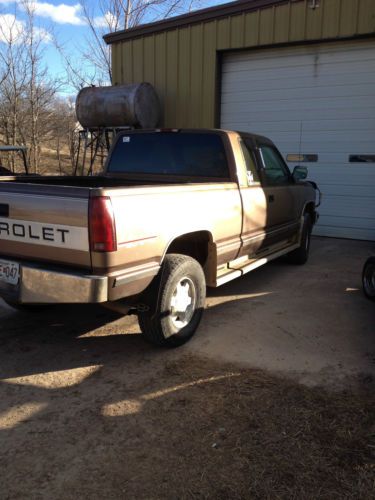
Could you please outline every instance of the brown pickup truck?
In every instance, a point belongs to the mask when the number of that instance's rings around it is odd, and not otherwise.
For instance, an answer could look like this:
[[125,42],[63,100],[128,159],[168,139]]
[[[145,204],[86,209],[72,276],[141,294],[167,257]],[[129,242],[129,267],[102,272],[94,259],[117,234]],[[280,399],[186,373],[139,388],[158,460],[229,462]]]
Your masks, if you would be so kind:
[[2,177],[0,181],[0,296],[13,306],[61,303],[99,303],[124,312],[136,312],[145,338],[155,344],[174,346],[183,344],[195,333],[202,315],[207,287],[217,287],[285,254],[295,263],[302,264],[307,260],[312,227],[318,216],[316,210],[316,185],[305,180],[308,171],[302,167],[296,167],[292,175],[274,144],[266,138],[252,134],[218,130],[154,130],[150,131],[131,131],[119,134],[110,152],[103,175],[88,177]]

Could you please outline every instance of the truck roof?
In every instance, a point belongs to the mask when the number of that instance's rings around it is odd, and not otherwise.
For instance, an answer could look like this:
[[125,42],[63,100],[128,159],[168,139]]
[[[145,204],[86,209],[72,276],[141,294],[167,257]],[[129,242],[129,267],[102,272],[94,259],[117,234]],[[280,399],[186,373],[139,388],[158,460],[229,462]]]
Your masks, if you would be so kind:
[[264,136],[254,133],[246,131],[230,130],[225,129],[207,128],[191,128],[163,127],[158,128],[150,129],[136,129],[126,130],[119,132],[119,134],[140,133],[166,132],[173,132],[206,133],[214,132],[223,133],[235,133],[249,137],[259,141],[260,142],[272,144],[272,141],[268,138]]

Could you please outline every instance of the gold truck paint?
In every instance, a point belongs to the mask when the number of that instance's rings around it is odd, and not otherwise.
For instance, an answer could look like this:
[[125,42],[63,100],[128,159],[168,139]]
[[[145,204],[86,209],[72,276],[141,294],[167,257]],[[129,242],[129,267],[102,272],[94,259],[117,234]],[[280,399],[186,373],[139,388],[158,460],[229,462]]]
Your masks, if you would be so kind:
[[[194,182],[185,184],[149,185],[126,187],[96,188],[46,185],[0,182],[0,204],[10,204],[9,217],[0,220],[22,220],[36,228],[47,227],[58,229],[74,227],[82,237],[79,248],[45,245],[28,241],[11,241],[0,237],[0,258],[19,261],[22,274],[28,279],[20,283],[19,298],[24,302],[80,302],[106,302],[138,295],[149,285],[158,272],[168,248],[180,237],[188,235],[204,237],[207,244],[208,256],[203,268],[208,286],[217,286],[297,247],[299,243],[302,215],[307,202],[315,206],[315,190],[308,184],[298,183],[288,186],[270,188],[259,184],[248,186],[246,170],[238,133],[227,131],[209,131],[221,135],[225,143],[231,180],[226,182]],[[83,251],[88,240],[88,212],[89,196],[109,196],[114,210],[116,226],[117,251],[106,253]],[[270,205],[268,197],[270,191],[277,192],[275,205]],[[9,294],[12,288],[0,283],[0,294]]]

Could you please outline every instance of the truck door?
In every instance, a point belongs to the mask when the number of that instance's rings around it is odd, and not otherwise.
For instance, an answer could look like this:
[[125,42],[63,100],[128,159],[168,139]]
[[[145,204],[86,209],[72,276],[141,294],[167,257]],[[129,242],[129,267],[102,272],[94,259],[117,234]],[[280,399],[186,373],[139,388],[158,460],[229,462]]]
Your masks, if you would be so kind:
[[300,221],[296,216],[296,211],[293,194],[293,190],[294,182],[291,174],[281,155],[276,148],[271,142],[261,142],[257,141],[257,146],[258,160],[261,166],[260,175],[262,185],[265,195],[267,207],[265,228],[266,236],[262,246],[263,250],[267,247],[289,241],[297,235]]
[[260,174],[256,164],[256,160],[254,143],[250,137],[242,136],[239,140],[244,162],[246,166],[247,182],[247,186],[241,186],[241,194],[243,218],[242,233],[242,245],[238,256],[254,257],[264,243],[266,232],[267,204],[264,190],[261,183]]

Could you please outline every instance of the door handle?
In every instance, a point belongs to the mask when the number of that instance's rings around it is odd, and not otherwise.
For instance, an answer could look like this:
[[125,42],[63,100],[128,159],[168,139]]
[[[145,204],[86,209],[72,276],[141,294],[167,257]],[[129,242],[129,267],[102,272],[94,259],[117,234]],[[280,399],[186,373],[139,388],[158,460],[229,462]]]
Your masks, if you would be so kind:
[[275,199],[273,194],[269,195],[268,198],[269,202],[274,202],[274,198]]

